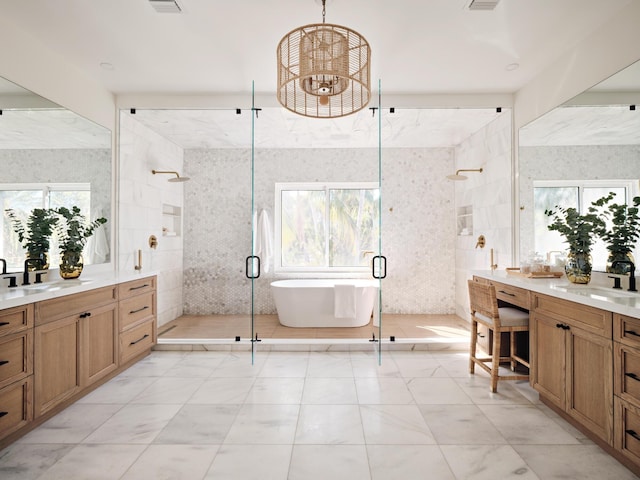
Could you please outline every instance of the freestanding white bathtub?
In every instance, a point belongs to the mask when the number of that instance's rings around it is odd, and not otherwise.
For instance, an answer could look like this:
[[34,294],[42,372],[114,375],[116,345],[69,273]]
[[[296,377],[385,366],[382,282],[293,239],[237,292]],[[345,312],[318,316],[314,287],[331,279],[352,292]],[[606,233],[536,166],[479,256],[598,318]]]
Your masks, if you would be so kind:
[[[355,327],[367,325],[370,321],[378,292],[378,280],[354,279],[296,279],[294,280],[280,280],[270,283],[280,323],[288,327]],[[347,295],[346,301],[339,295]],[[336,285],[343,286],[335,289]]]

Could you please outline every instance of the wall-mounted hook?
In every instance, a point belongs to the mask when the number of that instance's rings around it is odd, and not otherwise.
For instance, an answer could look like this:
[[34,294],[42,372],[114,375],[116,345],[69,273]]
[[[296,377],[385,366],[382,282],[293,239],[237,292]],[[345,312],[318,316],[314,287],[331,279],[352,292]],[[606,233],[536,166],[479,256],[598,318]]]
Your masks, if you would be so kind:
[[483,248],[485,247],[486,241],[484,235],[479,235],[477,239],[477,242],[475,248],[479,248],[477,247]]
[[148,243],[149,243],[149,247],[155,250],[158,244],[157,238],[155,235],[151,235],[149,238]]

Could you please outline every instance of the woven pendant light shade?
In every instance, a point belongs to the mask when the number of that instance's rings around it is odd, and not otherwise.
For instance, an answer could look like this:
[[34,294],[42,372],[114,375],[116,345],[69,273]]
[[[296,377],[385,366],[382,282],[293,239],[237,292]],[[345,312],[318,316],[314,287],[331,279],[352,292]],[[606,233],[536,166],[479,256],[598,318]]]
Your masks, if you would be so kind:
[[298,114],[315,118],[333,118],[345,116],[357,112],[366,106],[370,99],[370,48],[368,42],[358,33],[348,28],[337,25],[323,23],[303,26],[288,33],[277,46],[278,68],[278,101],[287,109]]

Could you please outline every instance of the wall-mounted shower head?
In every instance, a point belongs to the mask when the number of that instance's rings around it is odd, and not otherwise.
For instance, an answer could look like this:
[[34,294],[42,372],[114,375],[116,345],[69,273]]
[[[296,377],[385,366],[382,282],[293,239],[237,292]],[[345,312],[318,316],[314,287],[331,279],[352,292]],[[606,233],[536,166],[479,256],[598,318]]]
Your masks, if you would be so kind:
[[464,175],[460,175],[460,172],[477,172],[482,173],[483,169],[479,168],[480,169],[461,169],[457,170],[455,174],[449,175],[447,175],[447,179],[454,180],[466,180],[468,177]]
[[190,178],[188,177],[181,177],[177,171],[166,171],[152,170],[153,175],[154,174],[173,174],[177,177],[175,178],[171,178],[167,181],[172,182],[185,182],[190,180]]

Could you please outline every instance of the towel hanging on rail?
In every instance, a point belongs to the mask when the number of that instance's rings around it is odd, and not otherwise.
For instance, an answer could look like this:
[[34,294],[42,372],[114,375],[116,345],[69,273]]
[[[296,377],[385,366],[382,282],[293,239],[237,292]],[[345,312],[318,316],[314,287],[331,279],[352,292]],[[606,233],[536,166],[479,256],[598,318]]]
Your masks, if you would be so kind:
[[259,213],[256,210],[253,215],[253,220],[254,230],[253,234],[254,248],[254,255],[260,257],[262,269],[266,272],[269,272],[271,264],[273,260],[273,233],[269,213],[263,208]]

